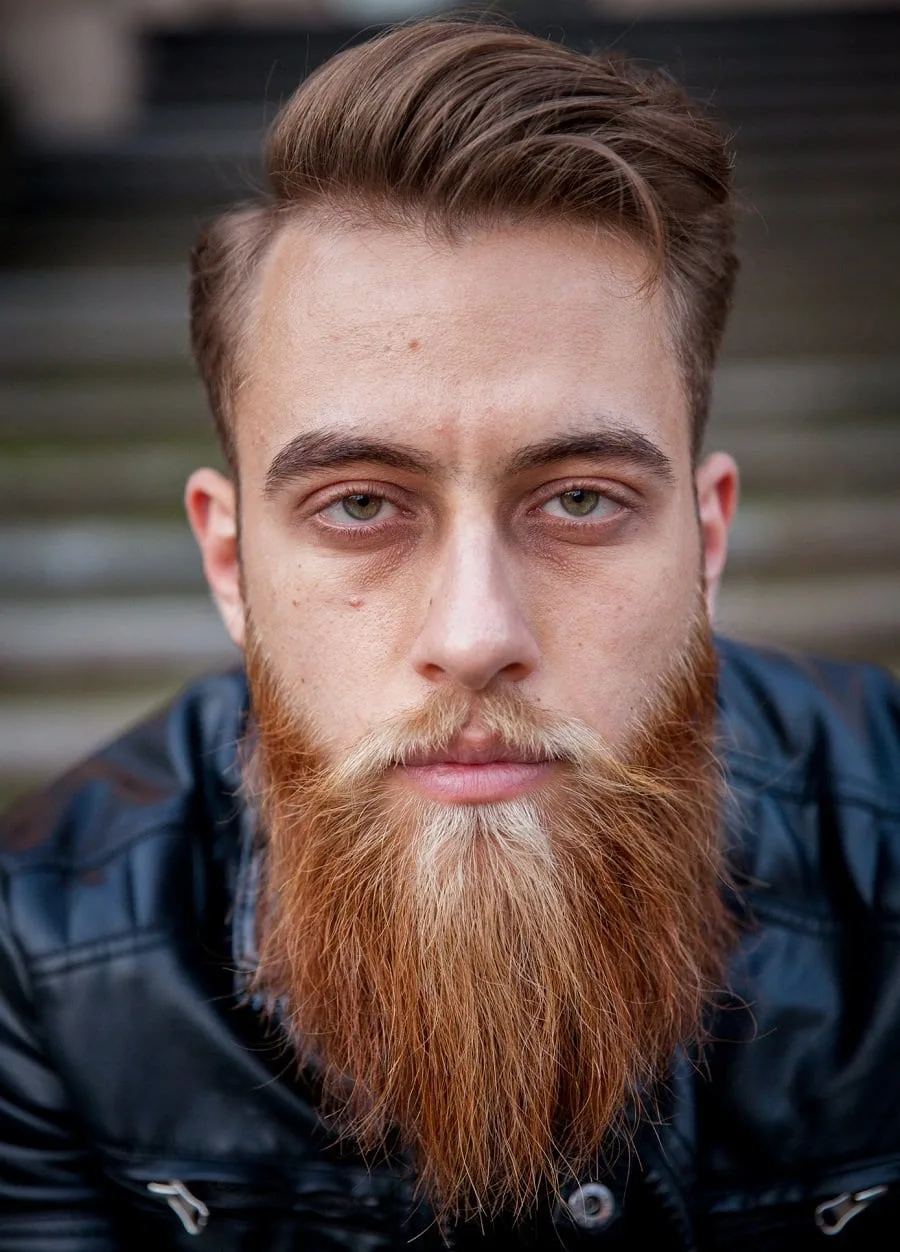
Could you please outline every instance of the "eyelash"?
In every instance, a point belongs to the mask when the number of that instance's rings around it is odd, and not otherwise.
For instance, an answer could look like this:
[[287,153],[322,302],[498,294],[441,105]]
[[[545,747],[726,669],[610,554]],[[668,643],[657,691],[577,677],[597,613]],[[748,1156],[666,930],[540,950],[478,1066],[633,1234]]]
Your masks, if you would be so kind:
[[[369,538],[384,528],[394,525],[410,513],[398,496],[385,489],[384,483],[349,483],[317,505],[312,515],[323,529],[351,540]],[[321,520],[324,511],[342,500],[357,495],[369,495],[390,503],[399,511],[400,517],[393,516],[382,521],[342,526]],[[631,494],[622,489],[614,489],[605,483],[603,487],[582,480],[574,479],[554,486],[554,490],[527,508],[529,516],[554,499],[569,492],[579,490],[594,492],[616,504],[619,509],[633,512],[636,506]],[[615,522],[619,515],[592,522],[588,514],[582,521],[574,517],[570,520],[547,514],[546,518],[556,527],[571,528],[583,531],[592,526],[601,527]]]
[[395,517],[382,520],[376,520],[369,524],[362,524],[341,526],[321,519],[325,510],[345,499],[358,495],[368,495],[392,504],[398,511],[401,518],[410,512],[398,497],[390,492],[381,484],[360,482],[344,485],[340,491],[333,494],[318,504],[312,515],[320,526],[331,534],[353,539],[370,537],[381,529],[397,523],[399,519]]
[[[605,483],[601,485],[583,480],[575,479],[559,484],[554,484],[554,490],[548,495],[543,495],[537,505],[532,507],[541,508],[552,500],[574,491],[583,491],[596,494],[602,498],[612,502],[620,509],[634,512],[636,505],[633,495],[624,488],[616,487]],[[571,521],[552,515],[552,520],[556,525],[573,526],[583,530],[591,525],[600,526],[616,521],[617,514],[612,517],[591,522],[590,515],[585,515],[584,520],[578,520],[573,517]]]

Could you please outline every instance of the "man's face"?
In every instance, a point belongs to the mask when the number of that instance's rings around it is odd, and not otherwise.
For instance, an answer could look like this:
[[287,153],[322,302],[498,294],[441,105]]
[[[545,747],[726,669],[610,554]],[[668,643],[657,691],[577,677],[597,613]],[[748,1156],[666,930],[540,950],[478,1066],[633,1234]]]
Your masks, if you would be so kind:
[[[440,684],[475,693],[510,682],[534,704],[581,720],[614,744],[619,743],[689,630],[702,568],[686,400],[669,333],[663,292],[648,283],[644,256],[631,244],[557,225],[495,229],[453,244],[398,230],[330,231],[297,223],[284,230],[264,263],[252,336],[249,380],[238,396],[236,437],[240,470],[240,559],[245,597],[270,668],[325,736],[327,750],[340,757],[386,719],[417,707]],[[225,605],[231,632],[242,643],[242,616]]]
[[378,1147],[392,1127],[412,1155],[431,1201],[445,1213],[523,1208],[564,1169],[589,1160],[637,1091],[662,1071],[676,1044],[695,1037],[726,934],[719,881],[717,772],[709,767],[715,681],[700,587],[713,588],[722,562],[734,467],[713,458],[692,478],[688,415],[660,297],[633,247],[557,227],[499,230],[450,246],[410,232],[327,233],[294,225],[276,243],[261,274],[249,379],[237,399],[237,444],[241,475],[240,565],[231,487],[207,470],[194,475],[187,499],[210,579],[236,642],[245,644],[254,717],[252,769],[267,861],[257,988],[282,1006],[299,1061],[319,1067],[325,1106],[363,1147]]

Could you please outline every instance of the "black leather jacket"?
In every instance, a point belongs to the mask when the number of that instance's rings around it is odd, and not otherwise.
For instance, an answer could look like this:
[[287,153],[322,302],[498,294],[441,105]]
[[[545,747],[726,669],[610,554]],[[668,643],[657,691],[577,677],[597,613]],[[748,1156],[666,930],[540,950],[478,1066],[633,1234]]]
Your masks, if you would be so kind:
[[[12,812],[3,822],[0,897],[0,1248],[4,1252],[133,1252],[196,1248],[216,1252],[318,1252],[330,1248],[431,1250],[445,1245],[398,1162],[367,1169],[350,1151],[335,1149],[316,1120],[314,1097],[241,989],[252,953],[255,860],[248,818],[237,797],[235,754],[247,693],[236,673],[199,682],[169,708]],[[520,1228],[460,1226],[446,1237],[455,1248],[822,1249],[897,1249],[900,1234],[900,694],[888,676],[868,668],[801,662],[722,643],[721,727],[732,792],[727,831],[734,866],[746,888],[748,922],[731,968],[732,1002],[717,1017],[703,1066],[676,1057],[664,1118],[639,1130],[635,1150],[570,1192],[567,1206],[533,1215]]]

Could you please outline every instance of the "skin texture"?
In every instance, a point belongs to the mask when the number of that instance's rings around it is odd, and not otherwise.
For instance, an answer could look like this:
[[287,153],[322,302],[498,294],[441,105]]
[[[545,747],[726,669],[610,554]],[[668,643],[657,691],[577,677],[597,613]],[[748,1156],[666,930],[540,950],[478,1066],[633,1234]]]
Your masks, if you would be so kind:
[[[736,468],[728,456],[713,454],[695,470],[691,462],[687,403],[668,334],[664,293],[646,282],[646,263],[635,245],[557,224],[496,228],[450,244],[411,229],[335,229],[299,221],[285,228],[262,265],[249,347],[249,376],[237,399],[236,439],[240,469],[240,552],[234,487],[212,469],[197,470],[188,483],[186,503],[211,588],[233,641],[244,645],[245,597],[268,665],[285,692],[324,735],[325,751],[339,758],[384,720],[414,709],[441,683],[472,693],[511,683],[534,705],[582,720],[612,745],[623,743],[669,661],[687,639],[701,578],[712,610],[737,492]],[[428,461],[428,472],[369,459],[287,475],[265,488],[274,463],[285,470],[291,441],[328,430],[339,439],[376,439]],[[526,469],[512,463],[524,447],[552,439],[614,433],[616,447],[583,451]],[[364,531],[341,500],[351,495],[386,501]],[[627,451],[640,440],[656,449],[666,472]],[[572,516],[565,504],[591,506],[595,496],[564,497],[572,490],[598,494],[595,511]]]

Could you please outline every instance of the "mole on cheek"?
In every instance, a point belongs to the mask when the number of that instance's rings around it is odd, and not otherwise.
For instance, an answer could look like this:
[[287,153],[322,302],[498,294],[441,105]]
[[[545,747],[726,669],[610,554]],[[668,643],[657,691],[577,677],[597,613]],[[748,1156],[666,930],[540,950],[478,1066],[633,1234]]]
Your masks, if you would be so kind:
[[413,338],[408,342],[408,346],[411,351],[416,351],[419,347],[419,339]]

